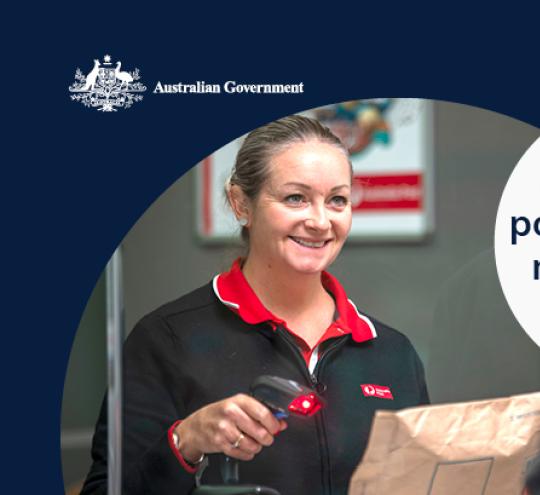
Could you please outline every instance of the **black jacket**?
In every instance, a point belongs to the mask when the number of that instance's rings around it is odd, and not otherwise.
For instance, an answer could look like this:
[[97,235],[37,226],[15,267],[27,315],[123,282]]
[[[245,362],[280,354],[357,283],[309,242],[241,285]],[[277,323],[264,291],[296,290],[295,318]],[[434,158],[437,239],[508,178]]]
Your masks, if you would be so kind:
[[[124,351],[124,494],[177,495],[188,494],[194,486],[194,475],[187,472],[172,452],[167,432],[173,423],[206,405],[238,393],[247,393],[251,382],[262,373],[295,380],[309,386],[316,386],[326,401],[326,407],[312,418],[289,417],[287,429],[276,437],[273,445],[266,448],[251,461],[239,463],[241,483],[257,483],[275,488],[283,495],[346,495],[349,480],[365,449],[374,412],[378,409],[398,409],[428,403],[428,398],[422,364],[408,339],[400,333],[372,319],[378,335],[375,339],[360,343],[354,341],[350,334],[327,341],[312,376],[289,332],[279,326],[275,331],[267,322],[251,326],[220,302],[210,284],[158,309],[142,319],[126,340]],[[103,407],[96,429],[92,451],[94,462],[81,494],[106,493],[106,407]],[[210,455],[210,464],[203,476],[203,483],[221,483],[218,456]],[[390,388],[393,400],[365,393],[362,384],[372,384]]]

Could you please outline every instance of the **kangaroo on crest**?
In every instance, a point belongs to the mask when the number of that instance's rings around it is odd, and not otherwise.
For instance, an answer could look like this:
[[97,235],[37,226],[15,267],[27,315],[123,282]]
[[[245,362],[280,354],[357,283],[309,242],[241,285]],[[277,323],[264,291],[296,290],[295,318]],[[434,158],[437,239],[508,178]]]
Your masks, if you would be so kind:
[[93,91],[94,89],[99,70],[100,66],[100,64],[99,60],[95,59],[94,60],[94,66],[93,68],[86,77],[86,81],[84,87],[80,88],[79,92],[80,91],[86,91],[91,88]]

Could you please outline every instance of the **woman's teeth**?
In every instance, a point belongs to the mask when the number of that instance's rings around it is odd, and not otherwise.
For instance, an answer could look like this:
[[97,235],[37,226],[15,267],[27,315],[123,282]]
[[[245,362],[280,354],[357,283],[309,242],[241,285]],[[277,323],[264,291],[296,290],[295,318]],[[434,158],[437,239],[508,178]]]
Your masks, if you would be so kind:
[[322,240],[324,241],[313,242],[307,241],[294,237],[290,237],[292,240],[301,245],[306,247],[315,248],[319,248],[323,247],[326,243],[327,241]]

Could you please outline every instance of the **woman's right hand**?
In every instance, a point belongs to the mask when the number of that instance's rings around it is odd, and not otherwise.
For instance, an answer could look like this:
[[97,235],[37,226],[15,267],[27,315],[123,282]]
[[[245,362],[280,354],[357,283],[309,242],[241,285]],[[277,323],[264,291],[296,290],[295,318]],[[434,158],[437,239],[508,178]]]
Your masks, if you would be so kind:
[[237,459],[246,461],[251,459],[265,447],[269,446],[273,443],[275,435],[286,428],[288,424],[283,420],[278,420],[267,407],[252,397],[245,394],[240,394],[205,406],[184,419],[175,429],[179,439],[179,450],[182,456],[189,462],[196,462],[203,453],[207,454],[220,452]]

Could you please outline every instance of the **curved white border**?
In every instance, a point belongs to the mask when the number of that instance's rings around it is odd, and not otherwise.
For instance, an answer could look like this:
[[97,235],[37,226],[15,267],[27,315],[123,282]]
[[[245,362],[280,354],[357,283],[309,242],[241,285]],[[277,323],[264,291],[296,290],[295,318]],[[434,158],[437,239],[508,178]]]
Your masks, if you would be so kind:
[[348,302],[352,305],[356,312],[359,318],[366,322],[369,327],[374,338],[378,336],[375,327],[369,318],[359,313],[359,312],[356,306],[353,302],[352,300],[348,299]]
[[238,304],[228,301],[224,300],[219,293],[217,282],[219,275],[216,275],[213,280],[213,289],[216,295],[221,302],[226,305],[232,307],[238,310],[240,306]]

